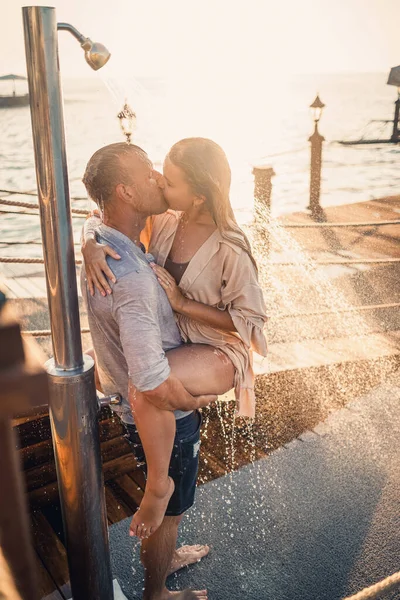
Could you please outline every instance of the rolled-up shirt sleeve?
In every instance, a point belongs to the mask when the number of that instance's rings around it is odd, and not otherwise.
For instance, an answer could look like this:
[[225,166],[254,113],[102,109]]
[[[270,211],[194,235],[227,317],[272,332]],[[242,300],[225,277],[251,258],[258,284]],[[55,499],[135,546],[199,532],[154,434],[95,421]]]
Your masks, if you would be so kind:
[[243,251],[241,253],[235,252],[231,253],[225,264],[221,294],[222,300],[218,306],[221,310],[228,310],[233,322],[240,337],[247,346],[262,356],[267,356],[267,343],[264,331],[265,325],[268,319],[262,290],[258,282],[256,270],[248,254]]
[[120,339],[125,359],[128,367],[129,379],[138,391],[144,392],[155,389],[167,379],[170,373],[170,369],[168,361],[162,346],[162,339],[158,319],[157,290],[158,281],[150,274],[144,271],[132,276],[128,274],[118,280],[113,289],[113,315],[119,326]]

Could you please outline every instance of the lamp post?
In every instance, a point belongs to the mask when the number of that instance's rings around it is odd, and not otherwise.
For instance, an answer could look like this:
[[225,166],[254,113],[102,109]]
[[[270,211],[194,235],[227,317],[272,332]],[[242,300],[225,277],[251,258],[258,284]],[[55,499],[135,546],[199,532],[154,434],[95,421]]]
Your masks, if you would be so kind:
[[131,142],[131,138],[136,120],[136,115],[129,105],[128,106],[126,100],[121,112],[116,116],[120,121],[120,126],[123,134],[125,135],[127,143],[130,144]]
[[314,123],[314,131],[308,140],[311,144],[310,186],[310,198],[308,208],[311,212],[312,217],[316,220],[320,220],[323,215],[323,213],[320,203],[321,175],[322,159],[322,145],[325,139],[318,131],[318,123],[321,117],[323,109],[325,106],[317,95],[314,101],[310,106],[312,112]]
[[254,166],[252,173],[254,176],[254,200],[261,206],[267,209],[268,213],[271,211],[272,178],[275,174],[273,167],[266,165]]
[[99,440],[97,400],[94,379],[94,365],[92,359],[82,353],[79,312],[66,157],[63,115],[58,54],[57,29],[69,31],[81,44],[88,64],[96,71],[108,61],[110,54],[103,45],[91,42],[70,25],[63,22],[57,26],[55,9],[50,7],[33,6],[22,8],[34,149],[46,278],[54,357],[46,365],[50,383],[49,411],[72,590],[74,600],[113,600],[113,590],[108,540],[108,530]]
[[392,132],[391,141],[394,143],[398,143],[400,134],[398,124],[399,124],[400,106],[400,87],[397,88],[398,95],[397,99],[395,103],[395,110],[393,124],[393,128]]
[[388,85],[392,85],[397,87],[397,93],[398,91],[397,99],[395,103],[395,111],[394,115],[393,124],[392,134],[390,140],[393,143],[399,143],[400,134],[398,124],[399,124],[400,108],[400,66],[392,68],[389,75],[387,83]]

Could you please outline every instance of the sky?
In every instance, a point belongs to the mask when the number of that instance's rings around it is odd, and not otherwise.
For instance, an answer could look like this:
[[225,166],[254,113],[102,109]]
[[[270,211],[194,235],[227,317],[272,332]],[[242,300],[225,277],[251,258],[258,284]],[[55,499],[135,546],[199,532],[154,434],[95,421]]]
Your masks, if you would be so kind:
[[[283,78],[301,73],[364,72],[389,72],[391,67],[400,64],[400,0],[110,0],[54,0],[53,3],[35,3],[56,7],[57,21],[69,22],[92,40],[104,43],[111,52],[114,72],[122,75],[176,77],[198,82],[225,79]],[[28,3],[17,0],[0,0],[0,74],[26,72],[21,7]],[[61,70],[65,77],[88,77],[88,68],[81,56],[82,52],[74,38],[66,32],[59,32]]]

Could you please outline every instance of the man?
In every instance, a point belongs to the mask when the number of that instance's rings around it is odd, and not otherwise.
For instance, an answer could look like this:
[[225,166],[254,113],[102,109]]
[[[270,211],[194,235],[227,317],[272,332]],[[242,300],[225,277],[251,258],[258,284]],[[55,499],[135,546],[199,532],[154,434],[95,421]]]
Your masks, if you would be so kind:
[[139,238],[148,216],[165,212],[167,206],[150,161],[143,149],[124,143],[116,143],[98,150],[89,161],[83,180],[89,195],[103,211],[103,222],[96,231],[98,241],[111,247],[117,260],[109,259],[116,277],[110,295],[88,294],[85,267],[82,268],[81,281],[82,293],[87,307],[89,323],[95,351],[97,372],[103,392],[108,395],[118,391],[122,396],[122,404],[114,409],[126,425],[138,459],[145,459],[135,427],[131,409],[138,394],[143,394],[147,400],[164,409],[174,410],[177,431],[169,473],[175,483],[175,490],[169,502],[163,522],[153,535],[142,541],[141,560],[145,569],[144,600],[166,600],[170,598],[207,598],[206,591],[170,593],[165,586],[166,576],[184,565],[197,561],[210,550],[207,546],[186,547],[176,550],[177,530],[183,511],[193,503],[198,463],[198,452],[193,452],[184,474],[177,458],[183,440],[190,439],[194,447],[199,447],[199,426],[190,431],[193,410],[212,401],[212,397],[192,397],[178,379],[171,374],[165,352],[180,345],[181,340],[168,299],[149,265],[152,257],[145,254]]

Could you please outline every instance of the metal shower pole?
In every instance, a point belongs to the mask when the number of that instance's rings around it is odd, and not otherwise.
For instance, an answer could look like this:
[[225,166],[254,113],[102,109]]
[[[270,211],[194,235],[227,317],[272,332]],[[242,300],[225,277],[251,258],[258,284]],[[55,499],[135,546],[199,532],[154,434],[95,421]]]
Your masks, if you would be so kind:
[[99,440],[98,418],[93,361],[82,353],[79,312],[68,181],[58,51],[56,12],[52,7],[31,6],[22,8],[23,17],[32,127],[48,298],[54,356],[46,365],[50,380],[50,417],[72,590],[74,600],[113,600],[113,589],[109,550],[107,520]]

